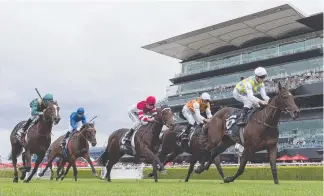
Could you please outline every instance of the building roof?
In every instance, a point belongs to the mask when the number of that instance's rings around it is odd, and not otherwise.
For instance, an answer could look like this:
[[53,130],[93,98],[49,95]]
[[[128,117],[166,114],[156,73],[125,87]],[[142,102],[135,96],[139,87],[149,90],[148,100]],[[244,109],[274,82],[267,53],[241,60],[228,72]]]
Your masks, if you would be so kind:
[[263,39],[272,40],[287,36],[287,34],[298,31],[299,32],[308,32],[314,30],[310,27],[297,21],[305,17],[290,5],[285,4],[280,6],[232,20],[207,27],[177,36],[151,44],[141,47],[167,56],[169,56],[181,60],[187,60],[197,56],[202,57],[210,55],[210,54],[225,48],[229,48],[233,50],[241,48],[246,44],[257,39]]

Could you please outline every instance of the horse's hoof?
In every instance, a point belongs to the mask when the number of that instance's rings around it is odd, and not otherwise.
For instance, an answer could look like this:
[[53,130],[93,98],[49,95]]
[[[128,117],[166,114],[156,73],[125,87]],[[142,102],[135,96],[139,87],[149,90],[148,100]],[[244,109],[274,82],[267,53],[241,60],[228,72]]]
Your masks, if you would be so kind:
[[20,180],[24,180],[25,178],[25,176],[20,176]]
[[166,171],[165,169],[160,172],[164,175],[168,174],[167,173],[167,169]]
[[231,177],[228,177],[224,178],[223,182],[224,180],[224,183],[228,183],[233,182],[232,178]]
[[29,183],[29,181],[27,180],[22,181],[25,183]]
[[205,169],[201,166],[198,166],[197,169],[194,170],[195,173],[198,174],[202,173],[204,170]]
[[149,173],[148,175],[148,179],[149,178],[153,177],[153,173]]
[[18,183],[18,177],[15,177],[13,180],[14,183]]
[[95,177],[98,177],[98,175],[95,171],[93,174]]
[[44,174],[40,173],[37,175],[40,177],[44,176]]

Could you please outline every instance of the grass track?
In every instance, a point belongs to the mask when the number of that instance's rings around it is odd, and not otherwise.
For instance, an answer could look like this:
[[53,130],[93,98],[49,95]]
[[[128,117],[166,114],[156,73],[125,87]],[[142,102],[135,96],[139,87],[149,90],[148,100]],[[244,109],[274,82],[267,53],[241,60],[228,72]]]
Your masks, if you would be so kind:
[[240,196],[244,195],[255,196],[259,195],[266,196],[286,196],[290,195],[295,196],[319,196],[323,195],[323,181],[280,181],[280,185],[276,185],[271,181],[254,181],[239,180],[229,184],[224,184],[218,180],[190,180],[189,183],[184,183],[183,180],[161,180],[157,183],[155,183],[151,180],[142,180],[138,181],[134,180],[114,180],[110,184],[102,180],[93,180],[81,179],[77,182],[75,182],[69,178],[62,181],[39,180],[35,179],[28,184],[26,184],[21,181],[17,184],[13,184],[11,179],[0,179],[0,196],[71,196],[99,196],[114,195],[119,196],[130,195],[149,196],[153,195],[158,196],[176,196],[183,195],[187,196],[210,195],[222,195],[231,196],[236,195]]

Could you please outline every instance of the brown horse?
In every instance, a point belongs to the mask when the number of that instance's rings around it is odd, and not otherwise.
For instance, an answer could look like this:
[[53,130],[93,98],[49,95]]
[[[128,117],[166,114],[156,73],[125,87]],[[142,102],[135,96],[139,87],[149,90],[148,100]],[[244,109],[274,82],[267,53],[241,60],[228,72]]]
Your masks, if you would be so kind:
[[[188,182],[190,176],[193,171],[194,166],[197,161],[203,162],[209,155],[205,151],[205,144],[207,141],[207,136],[199,125],[196,129],[190,133],[190,144],[185,144],[183,143],[179,145],[177,143],[177,135],[179,135],[186,126],[178,126],[174,127],[174,129],[169,129],[165,131],[163,135],[161,140],[162,148],[159,154],[159,158],[161,162],[165,165],[169,162],[175,159],[176,157],[184,152],[186,152],[192,155],[190,159],[190,165],[187,176],[184,182]],[[219,173],[224,180],[224,174],[221,167],[220,162],[220,156],[216,156],[214,162],[217,168]],[[154,173],[150,173],[148,177],[152,177]]]
[[[173,114],[170,108],[162,108],[157,108],[157,115],[154,116],[154,120],[138,129],[138,131],[133,133],[134,144],[135,148],[133,150],[135,153],[135,163],[139,163],[141,158],[145,158],[144,162],[152,163],[155,182],[157,182],[157,167],[159,164],[159,171],[166,172],[163,165],[155,154],[158,152],[160,145],[159,135],[160,135],[163,125],[165,125],[169,128],[174,126],[174,121]],[[124,154],[120,149],[122,138],[129,129],[123,128],[115,131],[109,136],[108,140],[108,144],[106,148],[104,153],[99,157],[98,162],[106,166],[107,172],[105,178],[109,183],[111,180],[110,173],[112,168]],[[133,153],[129,155],[134,155]]]
[[71,136],[67,144],[67,148],[61,149],[60,145],[65,135],[60,136],[57,140],[53,142],[50,148],[48,155],[48,160],[46,168],[38,175],[42,177],[48,168],[52,169],[51,170],[51,179],[53,179],[52,161],[58,156],[62,158],[58,162],[57,175],[56,181],[62,176],[58,174],[63,167],[67,161],[69,164],[64,174],[61,179],[62,181],[72,165],[75,181],[77,181],[77,171],[75,163],[76,159],[82,156],[90,165],[94,176],[97,176],[97,172],[93,166],[89,153],[89,146],[88,142],[90,142],[93,147],[97,144],[96,137],[96,130],[93,123],[87,123],[81,127],[79,131],[74,132]]
[[[277,153],[277,147],[279,132],[278,125],[282,110],[289,113],[294,120],[299,116],[299,109],[295,104],[293,95],[284,87],[283,88],[279,82],[277,95],[274,96],[264,108],[257,109],[251,112],[249,120],[245,127],[237,127],[235,122],[236,118],[235,114],[239,114],[241,111],[235,108],[227,107],[220,110],[216,113],[210,122],[209,125],[208,133],[213,140],[211,143],[218,144],[217,148],[212,148],[210,149],[212,153],[209,160],[204,167],[200,167],[199,169],[208,170],[213,158],[223,152],[229,147],[238,142],[245,146],[240,162],[239,169],[235,175],[224,179],[226,183],[232,182],[244,172],[247,161],[251,160],[253,154],[258,151],[267,150],[271,167],[274,183],[278,184],[276,161]],[[235,132],[236,129],[239,134],[231,134],[230,132]]]
[[[19,168],[22,173],[20,179],[24,180],[26,176],[26,172],[29,172],[31,169],[31,154],[37,154],[37,159],[35,163],[35,166],[31,174],[24,182],[29,182],[38,169],[39,165],[43,159],[47,150],[50,145],[51,141],[51,134],[53,123],[58,124],[60,120],[59,112],[59,108],[56,101],[54,102],[49,102],[42,106],[43,111],[43,115],[39,118],[38,122],[29,128],[27,135],[27,139],[26,143],[24,147],[26,151],[22,155],[23,167]],[[14,177],[13,182],[18,182],[17,161],[17,157],[21,154],[23,147],[20,142],[17,138],[17,131],[21,129],[26,121],[22,121],[16,125],[12,132],[10,136],[11,146],[11,155],[14,168]]]

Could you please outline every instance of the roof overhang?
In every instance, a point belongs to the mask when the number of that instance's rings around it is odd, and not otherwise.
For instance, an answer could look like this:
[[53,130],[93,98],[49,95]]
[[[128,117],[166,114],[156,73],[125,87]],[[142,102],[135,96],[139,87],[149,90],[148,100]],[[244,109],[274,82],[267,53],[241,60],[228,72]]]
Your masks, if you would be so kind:
[[285,4],[280,6],[242,17],[194,31],[177,36],[141,47],[149,50],[184,61],[197,56],[204,57],[221,50],[225,48],[238,49],[244,47],[245,44],[257,39],[263,39],[270,40],[279,39],[293,32],[308,32],[314,30],[310,27],[297,21],[305,17],[290,5]]

